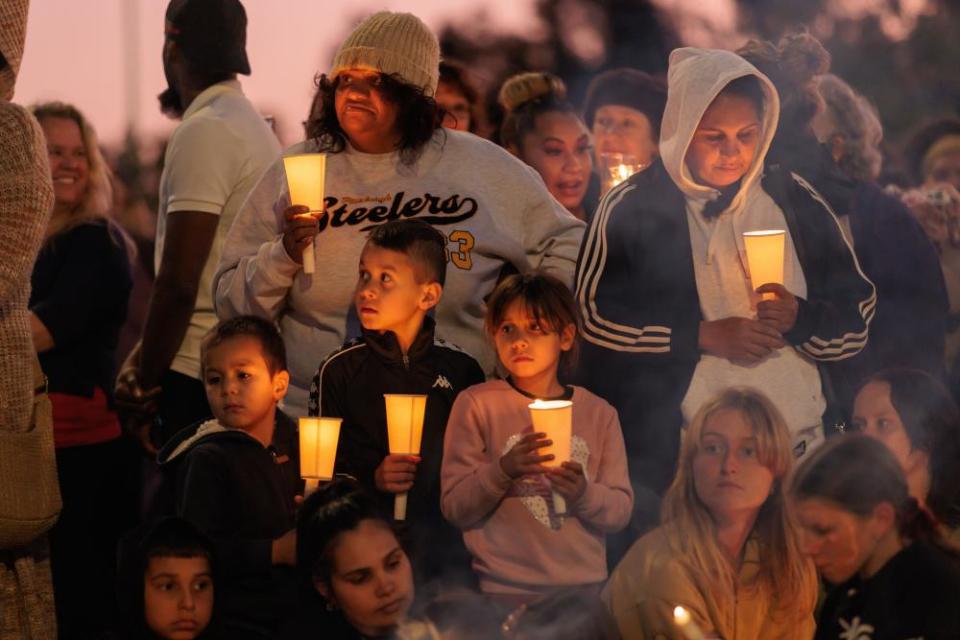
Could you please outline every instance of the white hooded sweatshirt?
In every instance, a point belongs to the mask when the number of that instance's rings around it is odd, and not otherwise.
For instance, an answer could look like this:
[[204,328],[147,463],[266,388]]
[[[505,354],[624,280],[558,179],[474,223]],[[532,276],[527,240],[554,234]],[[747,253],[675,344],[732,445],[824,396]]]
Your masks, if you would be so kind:
[[[779,114],[779,98],[771,81],[738,55],[727,51],[684,48],[671,52],[668,78],[668,96],[661,131],[660,150],[666,170],[685,197],[698,294],[704,321],[713,321],[731,317],[756,318],[756,304],[761,297],[753,290],[762,283],[751,283],[743,240],[743,232],[770,229],[785,229],[784,286],[797,297],[807,298],[807,284],[783,212],[761,186],[764,159],[774,136]],[[752,162],[730,204],[719,216],[704,217],[705,205],[721,196],[718,190],[696,182],[685,162],[686,153],[701,119],[713,101],[731,81],[749,74],[758,79],[765,95],[761,138]],[[818,369],[812,360],[789,344],[776,351],[759,363],[751,366],[743,366],[710,354],[701,355],[682,405],[684,420],[688,423],[703,404],[729,386],[748,386],[763,391],[780,410],[793,434],[812,430],[820,425],[825,405]]]

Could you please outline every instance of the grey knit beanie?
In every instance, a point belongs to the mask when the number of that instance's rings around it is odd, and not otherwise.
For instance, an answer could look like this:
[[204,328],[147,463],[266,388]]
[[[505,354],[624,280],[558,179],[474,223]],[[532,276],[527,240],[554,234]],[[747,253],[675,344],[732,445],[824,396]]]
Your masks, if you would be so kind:
[[438,84],[440,53],[439,43],[434,33],[417,17],[409,13],[397,13],[384,11],[373,14],[356,27],[341,45],[333,60],[330,77],[334,78],[341,72],[348,69],[370,69],[387,75],[396,74],[406,83],[422,89],[425,95],[433,97]]

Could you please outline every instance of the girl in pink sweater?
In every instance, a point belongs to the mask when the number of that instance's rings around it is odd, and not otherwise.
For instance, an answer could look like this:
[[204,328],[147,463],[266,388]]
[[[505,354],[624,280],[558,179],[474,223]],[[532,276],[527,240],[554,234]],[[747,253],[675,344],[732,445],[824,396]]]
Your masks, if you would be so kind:
[[[441,475],[443,513],[463,534],[483,591],[510,603],[528,603],[552,589],[571,586],[598,585],[606,579],[605,535],[623,529],[630,518],[633,496],[628,475],[624,445],[617,413],[611,405],[581,387],[563,386],[557,379],[558,368],[574,357],[576,349],[577,319],[575,303],[567,287],[553,277],[535,274],[509,276],[495,289],[488,302],[486,327],[509,378],[476,385],[462,392],[454,403],[447,426]],[[564,399],[573,401],[573,439],[570,459],[550,470],[542,464],[554,458],[538,450],[550,444],[544,433],[534,433],[528,405],[536,399],[549,400]],[[558,494],[566,504],[566,514],[559,514],[555,498]]]

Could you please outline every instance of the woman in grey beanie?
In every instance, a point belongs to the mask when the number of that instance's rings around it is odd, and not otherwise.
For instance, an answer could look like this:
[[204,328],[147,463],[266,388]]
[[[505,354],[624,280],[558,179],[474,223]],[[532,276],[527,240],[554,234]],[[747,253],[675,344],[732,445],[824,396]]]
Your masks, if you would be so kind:
[[[502,149],[471,134],[441,128],[443,113],[434,100],[439,74],[439,42],[426,25],[412,14],[379,12],[360,23],[339,48],[328,73],[319,76],[317,98],[307,125],[308,139],[285,150],[284,156],[306,153],[326,153],[325,211],[312,213],[290,201],[283,164],[279,159],[266,173],[238,215],[225,244],[215,280],[216,307],[220,318],[252,313],[278,321],[290,358],[291,386],[285,405],[292,414],[306,415],[309,385],[321,361],[347,338],[359,334],[359,324],[351,310],[359,256],[368,231],[380,224],[400,218],[419,218],[433,225],[447,238],[448,265],[444,294],[436,312],[437,336],[460,345],[492,373],[495,359],[483,336],[484,299],[504,270],[544,270],[571,284],[583,226],[549,194],[538,174]],[[302,251],[312,245],[317,271],[309,275],[302,270]]]

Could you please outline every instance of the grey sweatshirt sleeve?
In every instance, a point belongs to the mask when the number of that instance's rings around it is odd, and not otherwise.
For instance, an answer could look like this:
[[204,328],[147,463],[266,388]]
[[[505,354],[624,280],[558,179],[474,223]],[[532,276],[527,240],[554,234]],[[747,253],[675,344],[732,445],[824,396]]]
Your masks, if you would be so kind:
[[251,314],[275,320],[285,305],[288,292],[295,277],[302,267],[288,256],[282,242],[283,213],[289,204],[285,186],[285,177],[282,160],[277,160],[266,172],[239,212],[226,238],[214,281],[215,310],[221,319],[246,314]]
[[533,183],[527,187],[529,196],[520,215],[521,231],[525,254],[531,270],[538,270],[554,276],[572,287],[577,259],[584,230],[585,224],[570,213],[550,194],[540,177],[532,168],[528,170],[533,174],[527,182]]

